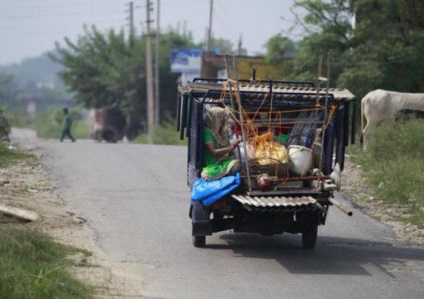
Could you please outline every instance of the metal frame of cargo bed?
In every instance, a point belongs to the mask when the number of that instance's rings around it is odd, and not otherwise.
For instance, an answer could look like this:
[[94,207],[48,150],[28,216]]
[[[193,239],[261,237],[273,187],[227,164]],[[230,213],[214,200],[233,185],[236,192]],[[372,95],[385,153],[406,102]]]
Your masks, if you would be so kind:
[[[334,131],[325,133],[333,135],[327,139],[326,149],[328,157],[333,155],[334,139],[336,139],[335,149],[336,157],[334,161],[326,159],[327,163],[325,174],[329,174],[337,162],[343,171],[345,148],[349,142],[349,109],[352,102],[352,121],[351,128],[352,134],[351,143],[354,143],[355,128],[356,98],[346,89],[327,89],[323,91],[316,87],[313,82],[283,81],[262,81],[253,83],[248,80],[239,80],[237,89],[228,88],[228,81],[223,79],[212,79],[196,78],[191,82],[179,87],[178,105],[177,111],[178,117],[177,128],[180,133],[180,138],[189,137],[187,182],[190,187],[199,176],[203,160],[202,146],[203,108],[205,104],[221,104],[220,99],[227,105],[238,106],[234,101],[236,93],[240,100],[241,106],[246,107],[259,108],[262,104],[262,108],[269,108],[270,102],[266,103],[261,102],[261,96],[268,94],[272,99],[272,104],[275,109],[311,109],[320,104],[327,113],[329,107],[335,105],[337,110],[333,125]],[[293,123],[299,122],[293,119]],[[226,97],[222,99],[224,93]]]

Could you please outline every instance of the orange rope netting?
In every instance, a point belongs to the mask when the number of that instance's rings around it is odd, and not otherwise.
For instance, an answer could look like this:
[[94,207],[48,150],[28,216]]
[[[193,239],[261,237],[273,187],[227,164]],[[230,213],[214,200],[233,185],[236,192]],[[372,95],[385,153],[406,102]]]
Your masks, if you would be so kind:
[[[232,117],[238,125],[244,129],[245,138],[248,143],[250,148],[253,148],[253,151],[261,154],[255,156],[252,162],[260,165],[273,164],[277,161],[284,164],[289,160],[284,146],[274,141],[275,133],[275,128],[284,129],[291,129],[292,125],[283,126],[284,115],[295,115],[300,112],[313,111],[322,111],[326,108],[318,104],[312,108],[287,110],[283,111],[273,111],[273,93],[268,92],[262,95],[261,103],[256,110],[247,112],[241,104],[237,90],[236,82],[232,80],[228,80],[224,84],[219,100],[221,104],[229,110]],[[332,106],[320,130],[318,129],[313,140],[310,154],[312,155],[316,141],[325,130],[334,116],[337,106]],[[224,100],[227,96],[228,91],[231,90],[231,95],[237,106],[241,108],[242,124],[238,116],[240,112],[225,104]],[[265,114],[268,119],[262,119],[262,123],[267,124],[266,126],[261,126],[262,128],[266,127],[267,131],[265,133],[259,130],[259,126],[254,121],[258,122],[258,117],[263,117]],[[270,96],[271,97],[269,111],[262,111],[262,108]],[[278,172],[276,167],[275,174]],[[284,151],[280,148],[283,147]]]
[[[262,97],[261,103],[252,116],[241,106],[241,112],[244,124],[242,124],[237,116],[239,112],[225,104],[224,100],[226,97],[230,85],[231,88],[233,98],[238,105],[241,105],[238,96],[236,83],[232,80],[228,80],[224,83],[221,95],[219,100],[221,104],[229,110],[232,117],[239,126],[243,126],[245,130],[246,136],[244,137],[254,140],[256,144],[263,142],[269,142],[269,136],[257,139],[264,134],[259,134],[258,126],[253,124],[259,115],[264,115],[260,112],[270,93],[270,92],[265,93]],[[326,108],[319,105],[313,108],[299,109],[280,111],[272,111],[273,107],[273,94],[271,93],[270,106],[269,111],[265,113],[268,115],[267,126],[267,133],[273,134],[273,129],[277,126],[280,128],[291,128],[291,126],[286,126],[282,125],[283,121],[283,115],[287,115],[310,111],[322,111]],[[324,123],[322,129],[325,129],[334,114],[335,107],[332,107],[327,119]]]

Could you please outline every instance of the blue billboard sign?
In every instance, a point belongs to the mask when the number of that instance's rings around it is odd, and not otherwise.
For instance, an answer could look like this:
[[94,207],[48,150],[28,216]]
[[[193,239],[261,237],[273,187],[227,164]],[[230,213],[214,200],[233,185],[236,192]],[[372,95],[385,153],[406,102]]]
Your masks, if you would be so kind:
[[201,57],[202,49],[179,48],[177,49],[173,49],[171,53],[171,72],[178,72],[182,73],[187,72],[200,72],[201,64]]

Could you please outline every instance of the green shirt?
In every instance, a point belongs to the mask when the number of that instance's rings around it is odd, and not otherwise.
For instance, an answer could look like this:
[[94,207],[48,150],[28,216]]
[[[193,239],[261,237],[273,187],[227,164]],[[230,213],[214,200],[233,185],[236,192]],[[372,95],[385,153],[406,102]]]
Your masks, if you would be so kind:
[[65,116],[63,120],[63,127],[66,128],[70,128],[72,124],[72,119],[70,115],[68,114],[66,115]]
[[210,129],[204,127],[203,132],[204,154],[204,165],[218,164],[217,163],[218,159],[208,151],[206,144],[209,143],[213,143],[214,147],[218,149],[223,147],[217,142],[212,133]]

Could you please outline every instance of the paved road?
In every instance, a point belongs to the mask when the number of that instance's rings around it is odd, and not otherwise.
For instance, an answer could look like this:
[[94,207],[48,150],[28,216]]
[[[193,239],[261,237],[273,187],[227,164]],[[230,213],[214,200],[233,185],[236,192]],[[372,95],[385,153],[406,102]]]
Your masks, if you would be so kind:
[[[191,243],[191,225],[188,217],[189,195],[186,185],[186,147],[124,144],[103,144],[80,140],[75,143],[61,143],[57,141],[41,141],[37,143],[45,153],[41,163],[58,179],[61,193],[73,211],[88,219],[88,223],[95,232],[98,244],[116,261],[139,266],[139,274],[143,276],[143,298],[346,298],[424,298],[424,250],[405,246],[398,242],[389,228],[355,210],[353,217],[348,217],[335,208],[331,208],[326,225],[320,227],[317,248],[312,251],[301,250],[300,235],[288,235],[265,237],[249,234],[236,234],[229,231],[215,234],[207,239],[207,248],[202,249],[194,248]],[[19,134],[13,139],[24,143],[33,142],[31,138]]]

